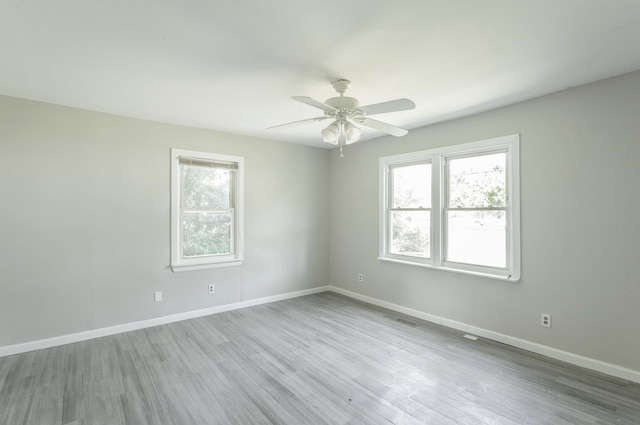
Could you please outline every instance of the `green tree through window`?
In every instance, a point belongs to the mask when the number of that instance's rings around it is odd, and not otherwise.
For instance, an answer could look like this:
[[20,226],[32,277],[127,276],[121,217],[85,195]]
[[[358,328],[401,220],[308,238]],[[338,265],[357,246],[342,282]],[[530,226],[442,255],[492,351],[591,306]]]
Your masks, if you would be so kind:
[[183,226],[182,230],[183,246],[183,256],[187,257],[226,254],[231,253],[232,209],[230,194],[233,171],[228,169],[213,168],[209,166],[187,164],[182,165],[184,186],[183,193]]
[[172,148],[171,153],[171,268],[175,272],[217,267],[237,266],[243,262],[244,207],[244,157]]

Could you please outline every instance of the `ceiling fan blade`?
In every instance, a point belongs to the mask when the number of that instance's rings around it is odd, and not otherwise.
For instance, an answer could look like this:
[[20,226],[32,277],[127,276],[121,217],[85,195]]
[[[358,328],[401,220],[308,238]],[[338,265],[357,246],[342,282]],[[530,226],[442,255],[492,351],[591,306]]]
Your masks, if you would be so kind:
[[358,124],[378,130],[394,136],[399,137],[406,135],[409,131],[380,121],[368,118],[365,118],[357,121]]
[[401,111],[413,109],[416,107],[415,103],[408,99],[402,98],[403,99],[398,99],[364,106],[357,108],[363,111],[367,115],[371,115],[384,113]]
[[337,109],[331,106],[330,106],[306,96],[293,96],[292,99],[306,104],[323,110],[329,112],[337,112]]
[[269,127],[266,129],[268,130],[276,128],[292,127],[309,122],[320,121],[325,120],[330,118],[331,117],[321,116],[323,117],[318,117],[301,120],[282,124]]

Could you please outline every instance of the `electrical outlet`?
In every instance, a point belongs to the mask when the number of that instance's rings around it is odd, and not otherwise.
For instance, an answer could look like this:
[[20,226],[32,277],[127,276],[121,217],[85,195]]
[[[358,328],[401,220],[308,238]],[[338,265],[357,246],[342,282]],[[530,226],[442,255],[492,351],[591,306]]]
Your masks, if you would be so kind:
[[542,313],[541,316],[541,326],[548,327],[546,328],[551,328],[551,316],[550,314]]
[[363,279],[363,275],[364,274],[360,273],[358,275],[358,282],[363,282],[364,278]]
[[154,296],[154,302],[161,302],[162,300],[162,291],[155,291]]
[[214,284],[209,284],[208,288],[208,292],[209,294],[213,294],[215,289]]

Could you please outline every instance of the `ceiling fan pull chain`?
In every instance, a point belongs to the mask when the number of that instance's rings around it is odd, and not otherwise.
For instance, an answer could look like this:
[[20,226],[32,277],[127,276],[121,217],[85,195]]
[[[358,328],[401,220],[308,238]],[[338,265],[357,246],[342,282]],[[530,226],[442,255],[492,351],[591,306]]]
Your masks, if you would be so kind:
[[343,147],[341,144],[340,149],[340,157],[342,158],[344,157],[343,152]]

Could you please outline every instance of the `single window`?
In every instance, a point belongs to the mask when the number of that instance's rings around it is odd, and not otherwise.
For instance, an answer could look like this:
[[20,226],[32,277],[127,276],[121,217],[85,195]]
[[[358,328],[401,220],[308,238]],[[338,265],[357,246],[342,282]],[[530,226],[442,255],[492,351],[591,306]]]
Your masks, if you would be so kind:
[[419,258],[430,258],[431,208],[431,164],[426,162],[412,164],[389,166],[390,205],[388,209],[389,213],[389,253],[393,255],[404,255]]
[[473,143],[381,158],[380,163],[381,182],[380,259],[420,265],[447,270],[512,280],[520,279],[519,195],[519,135],[513,135]]
[[463,158],[445,158],[446,180],[445,230],[443,238],[446,242],[444,261],[477,265],[502,269],[506,268],[507,246],[506,223],[506,152],[478,154]]
[[178,271],[240,264],[242,260],[242,228],[243,158],[202,152],[171,149],[172,191],[172,243],[171,264],[173,271]]

